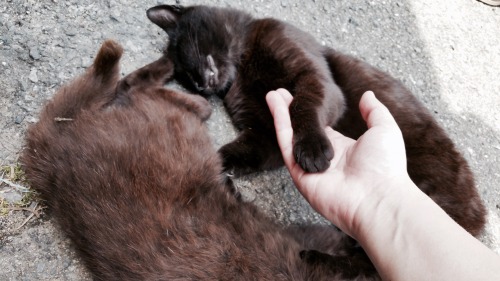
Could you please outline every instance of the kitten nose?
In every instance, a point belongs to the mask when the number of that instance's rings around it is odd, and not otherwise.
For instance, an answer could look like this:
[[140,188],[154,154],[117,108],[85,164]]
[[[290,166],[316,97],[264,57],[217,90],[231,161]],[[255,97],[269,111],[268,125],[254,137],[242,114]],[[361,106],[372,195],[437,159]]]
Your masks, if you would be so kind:
[[205,80],[208,85],[208,87],[212,88],[216,88],[216,87],[218,83],[218,69],[212,56],[210,55],[206,56],[207,62],[207,67],[204,74],[205,74]]
[[217,71],[215,71],[208,69],[205,73],[205,84],[206,88],[215,88],[218,82]]

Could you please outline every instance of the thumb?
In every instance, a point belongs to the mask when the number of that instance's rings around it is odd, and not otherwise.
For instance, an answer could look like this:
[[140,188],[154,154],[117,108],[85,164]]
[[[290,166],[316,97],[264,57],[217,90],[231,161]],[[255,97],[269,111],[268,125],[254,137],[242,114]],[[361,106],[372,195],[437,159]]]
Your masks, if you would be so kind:
[[385,105],[384,105],[377,99],[372,91],[367,91],[362,96],[359,104],[359,108],[363,118],[367,124],[368,128],[371,128],[375,126],[383,126],[398,127],[393,117]]

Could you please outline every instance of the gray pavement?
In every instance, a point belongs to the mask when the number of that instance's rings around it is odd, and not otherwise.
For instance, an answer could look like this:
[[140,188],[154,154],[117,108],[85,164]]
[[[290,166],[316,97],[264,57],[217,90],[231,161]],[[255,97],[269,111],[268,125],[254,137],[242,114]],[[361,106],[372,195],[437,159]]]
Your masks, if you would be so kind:
[[[185,5],[197,3],[240,8],[258,17],[272,16],[289,22],[311,33],[321,42],[363,59],[402,80],[433,113],[455,142],[468,161],[476,175],[477,185],[489,211],[488,224],[480,240],[500,255],[500,70],[500,8],[492,8],[474,0],[435,1],[429,0],[373,1],[237,1],[202,1],[179,1]],[[122,73],[127,73],[155,59],[166,42],[166,34],[146,19],[145,10],[160,3],[171,4],[175,1],[119,0],[69,0],[4,0],[0,5],[0,162],[2,166],[16,164],[26,127],[35,121],[43,103],[53,95],[56,89],[89,66],[101,42],[108,38],[116,39],[125,47],[125,54],[122,60]],[[7,214],[0,215],[0,280],[86,280],[90,277],[75,256],[70,244],[62,235],[48,214],[33,216],[22,227],[18,228],[33,213],[29,211],[10,210]],[[262,173],[239,179],[236,184],[246,200],[254,202],[268,214],[285,224],[307,222],[317,223],[323,221],[298,194],[285,171],[281,170]],[[216,146],[220,146],[236,136],[220,100],[211,99],[215,111],[208,124]],[[0,202],[20,200],[18,194],[3,183],[0,187]]]

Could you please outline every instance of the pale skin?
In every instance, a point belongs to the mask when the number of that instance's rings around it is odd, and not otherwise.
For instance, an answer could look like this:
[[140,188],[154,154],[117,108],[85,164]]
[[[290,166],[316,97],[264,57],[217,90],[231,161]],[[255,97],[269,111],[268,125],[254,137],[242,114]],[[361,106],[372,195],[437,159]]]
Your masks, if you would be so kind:
[[293,155],[293,130],[291,126],[288,106],[293,99],[289,92],[283,89],[269,92],[266,99],[273,116],[279,144],[286,165],[296,186],[312,207],[350,236],[358,240],[367,253],[384,280],[500,280],[500,256],[482,244],[457,224],[412,182],[407,173],[404,143],[400,130],[387,108],[378,101],[372,92],[365,93],[361,99],[359,107],[363,117],[370,129],[356,141],[346,137],[328,127],[325,131],[334,148],[335,154],[330,167],[323,173],[305,173],[295,161]]

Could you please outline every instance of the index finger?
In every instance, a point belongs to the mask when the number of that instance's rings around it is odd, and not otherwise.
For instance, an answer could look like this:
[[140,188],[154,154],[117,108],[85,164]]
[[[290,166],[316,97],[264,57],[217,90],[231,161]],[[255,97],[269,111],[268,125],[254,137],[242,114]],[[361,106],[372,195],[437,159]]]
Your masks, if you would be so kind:
[[266,96],[266,100],[270,110],[273,116],[275,129],[278,142],[284,161],[287,167],[292,167],[295,161],[293,157],[293,147],[292,143],[293,137],[293,131],[292,127],[288,108],[293,98],[289,92],[283,89],[278,89],[278,90],[269,92]]

